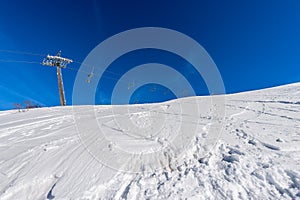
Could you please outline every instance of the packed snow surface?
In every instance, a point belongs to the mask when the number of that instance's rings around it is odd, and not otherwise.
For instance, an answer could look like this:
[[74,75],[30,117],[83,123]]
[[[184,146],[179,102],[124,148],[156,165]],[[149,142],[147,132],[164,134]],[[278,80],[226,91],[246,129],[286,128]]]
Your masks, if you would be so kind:
[[[22,112],[16,110],[0,112],[0,199],[22,200],[57,199],[196,199],[300,199],[300,82],[289,85],[256,91],[227,95],[225,104],[226,112],[222,132],[212,149],[205,156],[201,156],[201,136],[209,134],[209,122],[210,116],[201,116],[199,126],[189,146],[185,151],[179,161],[161,168],[139,173],[130,173],[118,170],[102,164],[83,144],[76,126],[72,107],[59,107],[34,109]],[[137,109],[124,118],[129,119],[139,127],[149,127],[153,120],[158,119],[149,117],[151,110],[159,109],[165,115],[171,115],[164,123],[176,125],[178,117],[172,117],[175,112],[168,112],[169,108],[176,108],[181,101],[187,103],[194,98],[183,98],[160,104],[138,105],[132,107]],[[82,112],[78,114],[84,119],[88,116],[87,110],[93,108],[99,124],[106,130],[106,134],[111,136],[110,140],[126,137],[116,124],[109,123],[111,106],[80,106]],[[130,150],[130,145],[139,143],[139,137],[124,144],[126,148]],[[122,110],[122,105],[115,109],[114,117],[118,117]],[[108,148],[114,149],[116,144],[112,143]],[[193,97],[200,100],[208,97]],[[140,139],[146,137],[142,131]],[[89,119],[84,123],[89,127]],[[141,140],[142,147],[145,141]],[[171,125],[168,130],[172,131]]]

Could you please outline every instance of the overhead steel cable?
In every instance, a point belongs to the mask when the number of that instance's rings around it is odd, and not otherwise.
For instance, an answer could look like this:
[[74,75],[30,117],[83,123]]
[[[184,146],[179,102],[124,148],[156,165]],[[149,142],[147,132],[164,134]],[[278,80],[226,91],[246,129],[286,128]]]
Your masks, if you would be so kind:
[[0,52],[12,53],[17,54],[29,55],[38,56],[45,56],[45,54],[41,54],[29,52],[19,51],[12,50],[0,49]]
[[[108,73],[120,76],[121,76],[123,75],[116,72],[112,71],[106,69],[105,72],[109,72]],[[76,61],[73,61],[74,63],[86,66],[90,67],[89,66],[89,65]],[[96,67],[95,70],[97,69]]]
[[[41,62],[30,61],[16,60],[8,60],[0,59],[0,62],[15,63],[20,63],[35,64],[39,64],[40,66]],[[89,72],[85,71],[81,69],[75,68],[73,68],[68,66],[64,69],[67,69],[78,72],[87,74],[87,75],[91,73]],[[104,75],[102,76],[105,78],[115,80],[119,80],[118,78],[108,77],[110,76]]]
[[42,64],[39,62],[29,61],[15,60],[6,60],[0,59],[0,62],[8,62],[17,63],[21,63],[36,64]]
[[[3,52],[15,54],[28,55],[43,57],[48,54],[33,53],[33,52],[20,51],[5,49],[0,49],[0,53]],[[41,64],[41,62],[31,61],[17,60],[13,60],[9,59],[9,60],[4,59],[0,59],[0,62],[15,63],[19,63],[36,64]],[[67,69],[78,72],[87,74],[88,75],[92,73],[78,68],[73,68],[68,66],[68,67],[65,68]],[[122,74],[109,70],[105,70],[105,73],[110,73],[108,74],[116,75],[120,77],[122,76]],[[101,75],[105,78],[113,80],[119,80],[119,78],[116,78],[105,75]],[[90,65],[88,65],[78,61],[74,61],[74,63],[81,65],[88,66]],[[95,67],[95,70],[97,70],[97,67]],[[127,79],[129,78],[124,77]],[[130,79],[129,81],[131,81]]]
[[[3,49],[0,49],[0,52],[4,52],[11,53],[27,55],[40,56],[44,57],[46,54],[33,53],[31,52],[19,51]],[[106,70],[104,71],[115,75],[121,76],[123,75],[109,70]],[[87,65],[81,62],[77,61],[72,61],[75,63],[81,65],[88,66],[90,65]],[[12,60],[0,60],[0,62],[15,62]],[[82,71],[81,72],[89,74],[91,72],[87,72],[83,70],[79,70],[78,68],[78,71]],[[25,62],[29,63],[31,62],[23,61],[14,61],[17,62],[22,62],[26,63]],[[34,62],[32,63],[36,63],[38,62]],[[75,69],[74,67],[73,69]]]

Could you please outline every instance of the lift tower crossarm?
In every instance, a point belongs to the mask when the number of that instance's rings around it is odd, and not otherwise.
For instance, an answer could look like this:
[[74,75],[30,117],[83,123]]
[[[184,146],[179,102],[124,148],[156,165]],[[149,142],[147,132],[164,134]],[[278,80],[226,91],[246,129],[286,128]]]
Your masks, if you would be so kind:
[[70,59],[61,57],[61,51],[59,51],[56,56],[47,55],[47,57],[43,60],[42,65],[56,67],[57,69],[58,86],[59,90],[60,100],[61,106],[65,106],[66,104],[62,77],[61,68],[66,68],[68,64],[72,63],[73,61]]

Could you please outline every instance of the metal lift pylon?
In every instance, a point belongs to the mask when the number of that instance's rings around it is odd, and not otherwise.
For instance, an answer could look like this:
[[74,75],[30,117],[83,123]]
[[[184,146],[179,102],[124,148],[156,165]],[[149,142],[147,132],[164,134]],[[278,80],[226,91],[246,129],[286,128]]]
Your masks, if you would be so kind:
[[70,59],[61,57],[61,51],[59,51],[56,56],[47,55],[47,57],[43,59],[42,65],[56,67],[57,71],[58,84],[60,99],[61,106],[65,106],[66,104],[65,95],[64,91],[62,75],[61,68],[66,68],[69,63],[74,62]]

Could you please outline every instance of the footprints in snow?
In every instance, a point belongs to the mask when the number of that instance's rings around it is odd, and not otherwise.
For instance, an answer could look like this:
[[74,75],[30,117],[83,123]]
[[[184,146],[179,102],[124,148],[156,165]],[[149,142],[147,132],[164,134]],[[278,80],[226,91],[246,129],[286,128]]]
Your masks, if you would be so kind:
[[[276,146],[277,145],[270,144],[263,142],[258,139],[251,137],[243,130],[239,129],[235,129],[236,135],[241,138],[247,140],[248,140],[247,143],[255,146],[259,146],[257,145],[260,144],[264,147],[271,150],[277,151],[281,150],[280,147]],[[282,142],[284,141],[279,138],[278,138],[274,141],[277,142]]]

